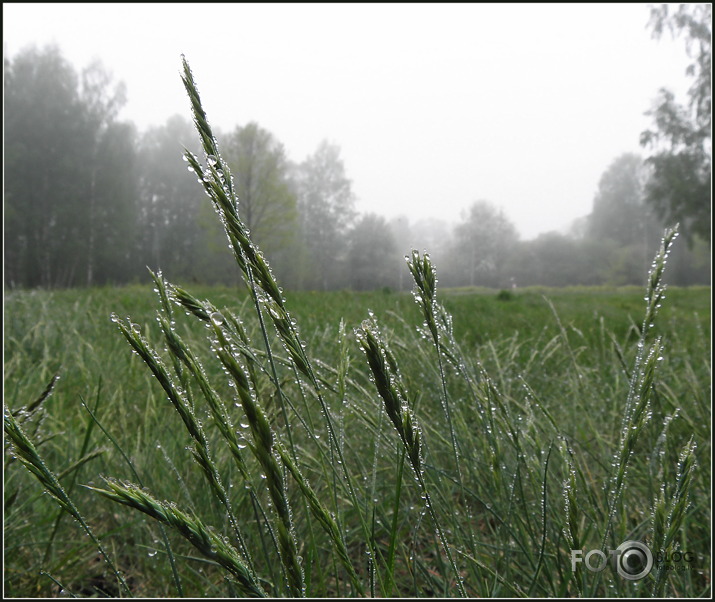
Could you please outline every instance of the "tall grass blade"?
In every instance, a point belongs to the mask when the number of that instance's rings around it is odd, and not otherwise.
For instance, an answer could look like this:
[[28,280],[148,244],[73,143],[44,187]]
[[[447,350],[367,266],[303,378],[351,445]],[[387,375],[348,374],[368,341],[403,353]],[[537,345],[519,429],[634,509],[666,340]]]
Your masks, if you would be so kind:
[[409,396],[400,376],[396,360],[382,339],[374,316],[369,320],[364,320],[356,335],[361,346],[364,351],[378,391],[383,400],[386,412],[402,441],[426,506],[433,522],[441,545],[451,566],[460,596],[467,597],[461,574],[455,562],[439,519],[434,508],[424,477],[422,431],[408,402]]
[[99,539],[95,535],[55,475],[48,468],[38,453],[34,445],[25,434],[10,411],[4,405],[4,432],[13,446],[17,457],[29,472],[33,474],[44,488],[60,506],[64,510],[73,517],[87,534],[109,567],[126,594],[133,598],[132,593],[124,578],[115,565],[112,559],[107,553]]
[[[677,478],[674,491],[670,492],[668,502],[665,498],[665,488],[664,486],[655,502],[653,510],[653,549],[664,558],[672,557],[672,553],[676,548],[676,538],[680,530],[689,503],[690,491],[696,465],[695,452],[696,446],[691,437],[681,452],[678,465]],[[662,597],[668,572],[666,562],[662,562],[657,565],[655,572],[655,580],[652,591],[652,597]]]
[[646,343],[662,301],[666,288],[662,281],[663,274],[672,245],[677,235],[677,226],[666,231],[649,273],[645,299],[646,303],[646,312],[637,346],[637,351],[624,410],[619,445],[614,458],[612,475],[607,486],[608,511],[606,524],[603,533],[601,548],[605,550],[614,515],[622,495],[628,468],[635,445],[643,429],[650,418],[649,407],[657,362],[661,359],[662,346],[659,338],[651,345],[646,353]]
[[198,517],[193,517],[177,508],[175,504],[159,501],[137,485],[105,479],[109,489],[86,487],[109,499],[136,509],[175,529],[206,557],[227,569],[237,580],[245,596],[252,597],[266,597],[265,591],[241,558],[237,550],[226,540],[204,525]]

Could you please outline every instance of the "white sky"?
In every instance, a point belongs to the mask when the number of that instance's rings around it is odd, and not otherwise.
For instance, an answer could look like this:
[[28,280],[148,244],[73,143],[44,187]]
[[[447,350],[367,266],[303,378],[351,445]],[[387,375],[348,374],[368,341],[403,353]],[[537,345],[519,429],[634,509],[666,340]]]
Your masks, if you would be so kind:
[[78,70],[97,57],[127,87],[128,101],[122,115],[143,130],[177,113],[190,118],[189,105],[179,77],[181,52],[187,55],[211,124],[224,132],[254,120],[284,143],[289,159],[301,162],[324,138],[339,145],[361,212],[375,211],[389,218],[405,214],[412,222],[430,216],[455,222],[472,201],[485,198],[503,209],[526,240],[548,230],[564,229],[576,218],[589,214],[599,178],[614,158],[625,152],[644,153],[637,140],[650,121],[644,114],[661,86],[670,87],[682,103],[689,84],[684,72],[688,62],[683,41],[666,35],[658,42],[646,30],[650,10],[643,4],[102,4],[3,4],[3,51],[13,57],[26,44],[55,42]]

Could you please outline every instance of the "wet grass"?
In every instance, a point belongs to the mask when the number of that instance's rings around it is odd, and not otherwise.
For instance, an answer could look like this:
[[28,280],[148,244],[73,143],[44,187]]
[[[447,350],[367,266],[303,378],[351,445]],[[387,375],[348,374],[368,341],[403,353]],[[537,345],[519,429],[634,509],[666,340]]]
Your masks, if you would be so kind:
[[[440,378],[428,343],[417,330],[424,320],[410,293],[291,293],[287,300],[309,350],[333,381],[340,356],[339,325],[344,319],[349,361],[348,404],[335,410],[350,467],[361,486],[359,510],[338,498],[342,526],[352,538],[359,526],[358,510],[369,518],[373,544],[391,570],[376,587],[394,595],[457,595],[456,584],[443,576],[447,571],[424,505],[382,411],[353,332],[372,309],[397,359],[429,447],[435,503],[451,516],[447,530],[457,533],[458,562],[468,576],[478,561],[527,594],[532,573],[518,569],[526,556],[539,554],[545,453],[567,441],[578,462],[577,502],[586,525],[583,548],[599,547],[597,533],[605,520],[603,487],[615,449],[628,390],[628,371],[635,358],[644,303],[642,290],[552,290],[516,290],[510,299],[501,301],[496,292],[442,291],[443,304],[453,316],[456,337],[466,358],[489,374],[507,415],[496,426],[496,458],[465,381],[455,373],[447,374],[448,393],[456,408],[453,424],[459,441],[463,486],[458,485],[449,435],[440,405]],[[88,290],[7,292],[5,298],[5,397],[8,408],[18,408],[38,398],[55,372],[61,375],[31,430],[47,465],[59,474],[93,451],[101,452],[61,478],[89,524],[110,547],[135,595],[174,596],[177,588],[157,524],[100,499],[77,484],[103,485],[100,474],[136,480],[119,452],[96,426],[84,442],[91,420],[81,401],[86,401],[156,495],[193,509],[221,531],[227,518],[197,475],[197,465],[185,447],[191,442],[162,391],[109,319],[110,314],[127,315],[159,346],[155,293],[148,286]],[[665,345],[649,421],[636,453],[615,537],[650,540],[652,506],[664,479],[676,479],[678,454],[692,435],[697,443],[698,464],[679,544],[697,555],[689,571],[672,572],[666,594],[701,595],[707,591],[709,557],[710,289],[670,289],[657,322]],[[73,593],[120,593],[93,545],[69,517],[57,520],[61,512],[33,479],[6,455],[5,488],[5,592],[14,596],[55,596],[60,588],[44,571]],[[579,594],[572,577],[569,552],[558,531],[565,523],[563,488],[566,473],[552,450],[547,482],[547,524],[552,547],[538,581],[541,594]],[[349,595],[348,579],[336,566],[326,571],[325,544],[299,506],[294,509],[296,538],[304,549],[303,564],[313,595]],[[231,590],[218,568],[170,532],[184,594],[227,596]],[[296,408],[313,427],[295,426],[293,432],[302,468],[315,489],[329,500],[342,497],[307,431],[312,428],[327,439],[317,407]],[[206,327],[178,318],[176,327],[190,346],[203,350],[204,368],[223,395],[230,395],[226,375],[211,359]],[[260,333],[244,290],[206,287],[193,292],[242,317],[253,339]],[[368,548],[362,536],[346,544],[367,591],[371,590]],[[499,578],[483,576],[480,581],[465,579],[468,595],[515,595]],[[636,586],[608,573],[593,592],[630,595]],[[257,526],[248,540],[258,559],[275,554]],[[241,521],[256,521],[239,491],[232,495]],[[229,483],[235,471],[217,443],[217,462]],[[514,530],[527,534],[531,550],[514,550]],[[513,447],[512,426],[533,449],[519,453]],[[273,397],[265,395],[275,425],[282,425]],[[661,441],[664,420],[678,412]],[[536,405],[553,416],[557,429]],[[576,365],[583,379],[574,378]]]

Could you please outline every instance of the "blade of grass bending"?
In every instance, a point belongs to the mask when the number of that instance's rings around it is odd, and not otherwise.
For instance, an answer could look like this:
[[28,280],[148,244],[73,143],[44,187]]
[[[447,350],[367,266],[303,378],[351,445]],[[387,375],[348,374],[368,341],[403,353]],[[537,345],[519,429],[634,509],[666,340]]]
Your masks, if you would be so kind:
[[187,402],[184,394],[178,389],[169,375],[166,366],[156,351],[150,347],[147,341],[139,332],[137,327],[128,318],[126,324],[113,313],[111,318],[118,326],[124,336],[155,376],[167,395],[169,400],[177,411],[184,425],[195,444],[190,450],[203,472],[214,494],[224,507],[242,553],[250,570],[254,571],[253,563],[237,521],[227,492],[224,486],[216,465],[212,458],[209,448],[209,443],[202,427],[198,421],[191,405]]
[[[113,436],[104,427],[98,419],[96,415],[86,404],[84,400],[80,397],[82,405],[95,423],[114,446],[120,454],[128,466],[138,484],[143,487],[143,483],[132,462]],[[175,586],[179,597],[184,597],[183,588],[176,564],[175,557],[165,530],[162,524],[158,524],[159,528],[170,565]]]
[[[184,365],[197,382],[205,400],[207,401],[212,417],[227,445],[251,498],[256,523],[260,524],[259,514],[262,516],[275,550],[279,552],[278,543],[273,528],[268,520],[264,509],[253,488],[249,472],[241,451],[241,446],[224,404],[209,382],[207,377],[195,355],[173,328],[171,322],[172,314],[167,291],[167,284],[161,274],[152,273],[160,296],[161,302],[167,317],[159,315],[158,319],[173,360],[178,358]],[[277,576],[274,571],[274,563],[270,562],[263,531],[261,529],[260,534],[263,553],[275,581]],[[206,316],[208,320],[218,312],[213,311]]]
[[[568,440],[562,438],[561,454],[568,468],[568,476],[563,485],[566,522],[566,527],[562,530],[566,540],[569,545],[569,549],[574,550],[581,549],[581,539],[579,531],[579,517],[576,493],[576,470],[573,450],[568,446]],[[572,578],[579,596],[583,596],[583,568],[579,562],[572,574]]]
[[39,574],[43,576],[47,576],[51,580],[60,588],[59,595],[62,596],[68,596],[72,598],[79,598],[73,591],[66,587],[60,582],[52,575],[46,571],[40,570]]
[[174,528],[198,550],[206,557],[224,567],[237,579],[246,594],[255,597],[266,597],[266,593],[260,585],[254,573],[243,563],[239,553],[229,542],[205,526],[201,520],[182,511],[173,503],[161,502],[136,485],[105,479],[109,490],[86,486],[88,488],[109,499],[138,510],[165,524]]
[[129,596],[133,597],[131,590],[100,542],[84,519],[75,505],[55,476],[46,465],[38,453],[34,445],[27,437],[8,409],[4,405],[4,431],[12,444],[18,458],[24,465],[38,480],[57,503],[77,521],[90,538],[114,574],[123,589]]
[[17,417],[22,415],[22,420],[23,422],[32,415],[32,414],[51,394],[57,381],[60,377],[60,374],[58,370],[53,376],[46,386],[45,390],[41,394],[38,398],[27,406],[14,411],[13,416]]
[[[80,459],[74,465],[57,475],[59,481],[72,469],[77,468],[90,459],[85,457],[93,428],[94,423],[90,418],[85,429],[85,433],[80,452]],[[51,551],[52,544],[60,525],[61,519],[64,513],[61,509],[55,519],[53,527],[43,559],[43,565],[48,562]],[[36,403],[37,405],[48,396],[58,377],[56,373],[47,389]],[[98,381],[97,391],[95,401],[95,413],[99,405],[102,381],[101,374]],[[75,471],[67,488],[68,494],[71,494],[76,482],[76,473]],[[84,400],[80,393],[80,400],[84,405]]]

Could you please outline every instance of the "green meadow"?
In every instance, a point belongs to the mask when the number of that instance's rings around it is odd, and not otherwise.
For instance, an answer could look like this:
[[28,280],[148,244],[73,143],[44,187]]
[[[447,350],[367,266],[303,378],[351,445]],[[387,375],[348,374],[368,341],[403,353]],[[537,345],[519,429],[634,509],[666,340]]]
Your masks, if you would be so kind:
[[[307,596],[521,596],[636,595],[705,596],[710,592],[710,288],[668,288],[650,337],[663,337],[646,413],[628,461],[624,488],[612,509],[612,481],[646,307],[643,288],[600,289],[439,290],[437,296],[450,315],[460,360],[439,362],[423,313],[408,291],[288,293],[285,300],[322,389],[323,408],[306,376],[296,371],[275,329],[268,330],[280,387],[274,382],[252,299],[245,289],[187,287],[193,296],[240,320],[254,354],[242,353],[254,395],[274,433],[337,526],[341,544],[336,543],[286,466],[277,467],[291,515],[290,528],[302,572],[301,589]],[[5,291],[4,394],[8,410],[32,409],[15,417],[49,470],[54,473],[128,586],[127,592],[83,529],[20,463],[5,443],[5,596],[249,596],[233,573],[172,526],[87,488],[107,489],[106,477],[140,484],[159,501],[167,501],[200,520],[234,547],[266,596],[293,595],[273,495],[265,485],[266,469],[250,450],[258,444],[226,367],[217,359],[215,331],[203,321],[175,306],[173,328],[194,352],[242,442],[244,476],[195,379],[186,376],[186,396],[204,430],[245,548],[241,553],[225,504],[218,501],[192,448],[192,438],[164,389],[109,317],[126,318],[171,369],[172,361],[158,321],[159,295],[149,286],[53,291]],[[599,573],[572,566],[571,536],[580,550],[613,549],[628,539],[655,544],[657,514],[664,511],[666,531],[683,472],[682,454],[692,438],[695,461],[678,529],[669,543],[672,563],[660,579],[655,569],[643,580],[626,580],[610,567]],[[410,454],[386,409],[356,335],[372,311],[382,336],[396,362],[414,423],[420,433],[423,488],[409,463]],[[56,374],[53,390],[33,409]]]

